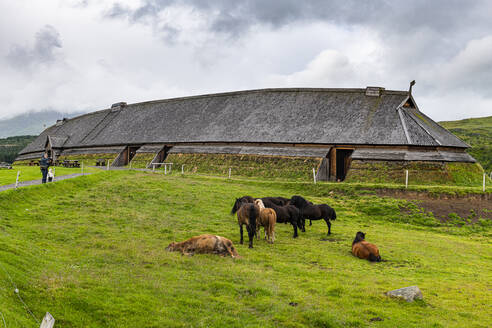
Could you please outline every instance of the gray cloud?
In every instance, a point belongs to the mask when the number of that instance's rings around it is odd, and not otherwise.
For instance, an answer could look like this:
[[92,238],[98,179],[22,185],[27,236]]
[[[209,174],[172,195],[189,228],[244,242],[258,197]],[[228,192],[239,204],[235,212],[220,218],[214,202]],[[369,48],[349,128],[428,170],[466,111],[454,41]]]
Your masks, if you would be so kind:
[[45,25],[35,34],[35,38],[33,46],[23,46],[16,44],[12,45],[10,50],[6,57],[8,62],[15,67],[20,68],[28,68],[35,64],[50,64],[56,60],[56,49],[62,48],[62,44],[59,33],[52,25]]

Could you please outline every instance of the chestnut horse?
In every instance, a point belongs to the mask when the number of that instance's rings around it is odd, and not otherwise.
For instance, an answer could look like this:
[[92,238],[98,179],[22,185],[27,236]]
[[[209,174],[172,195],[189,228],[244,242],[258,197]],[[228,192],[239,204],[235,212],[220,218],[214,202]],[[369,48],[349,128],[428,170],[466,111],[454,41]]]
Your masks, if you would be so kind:
[[205,235],[196,236],[182,242],[173,242],[165,249],[171,251],[178,251],[185,255],[194,255],[194,253],[211,254],[217,254],[223,256],[229,255],[233,258],[238,258],[239,256],[231,240],[217,235],[203,234]]
[[242,203],[237,213],[238,222],[240,230],[240,244],[243,244],[243,225],[245,225],[248,233],[249,243],[249,248],[253,248],[253,242],[254,236],[256,232],[256,224],[260,214],[260,208],[254,204],[250,203]]
[[377,246],[369,242],[365,241],[365,233],[358,231],[352,245],[352,253],[356,256],[362,259],[366,259],[372,262],[381,262],[381,257]]
[[260,227],[262,226],[264,227],[265,237],[269,242],[274,243],[275,238],[275,234],[276,214],[274,210],[270,208],[265,208],[262,199],[255,199],[255,205],[259,206],[260,212],[259,218],[256,225],[256,231],[257,237],[259,240]]

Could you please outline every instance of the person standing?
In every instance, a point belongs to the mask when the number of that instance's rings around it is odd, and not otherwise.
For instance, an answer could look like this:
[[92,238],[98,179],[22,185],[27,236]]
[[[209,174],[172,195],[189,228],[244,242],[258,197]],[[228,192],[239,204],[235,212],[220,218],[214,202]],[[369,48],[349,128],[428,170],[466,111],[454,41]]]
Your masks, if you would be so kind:
[[43,156],[40,161],[39,164],[41,170],[42,176],[42,183],[46,183],[48,173],[48,169],[51,163],[47,153],[44,153]]

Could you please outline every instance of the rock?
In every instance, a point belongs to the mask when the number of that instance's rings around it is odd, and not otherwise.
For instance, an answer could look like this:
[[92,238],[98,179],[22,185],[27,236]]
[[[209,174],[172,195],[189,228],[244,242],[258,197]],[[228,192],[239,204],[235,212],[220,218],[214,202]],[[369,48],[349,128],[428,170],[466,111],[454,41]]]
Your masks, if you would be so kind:
[[370,321],[371,322],[379,321],[383,321],[383,319],[379,317],[373,317],[375,318],[371,318]]
[[418,287],[416,286],[409,286],[411,287],[406,287],[390,291],[385,294],[388,296],[398,298],[402,298],[408,302],[412,302],[416,299],[423,299],[423,297],[422,293]]

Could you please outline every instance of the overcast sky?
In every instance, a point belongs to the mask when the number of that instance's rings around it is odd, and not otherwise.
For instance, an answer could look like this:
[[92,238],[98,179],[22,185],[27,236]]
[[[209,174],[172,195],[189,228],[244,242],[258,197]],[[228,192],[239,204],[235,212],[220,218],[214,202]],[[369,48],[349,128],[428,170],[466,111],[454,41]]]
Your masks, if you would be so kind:
[[120,101],[135,102],[207,93],[273,87],[292,87],[363,88],[369,85],[407,91],[410,80],[417,80],[413,93],[421,110],[436,120],[449,120],[492,115],[492,1],[428,0],[399,1],[255,0],[145,0],[137,1],[101,0],[46,0],[40,1],[0,0],[0,119],[26,112],[51,109],[67,112],[100,110]]

